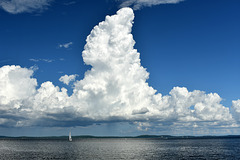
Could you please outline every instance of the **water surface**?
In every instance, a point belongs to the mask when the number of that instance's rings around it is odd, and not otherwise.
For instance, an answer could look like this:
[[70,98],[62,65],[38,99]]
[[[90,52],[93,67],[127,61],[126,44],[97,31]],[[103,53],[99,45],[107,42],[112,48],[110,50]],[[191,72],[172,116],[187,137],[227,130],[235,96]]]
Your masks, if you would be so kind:
[[82,160],[91,159],[101,160],[114,159],[118,160],[123,159],[149,160],[154,159],[168,160],[189,159],[195,160],[196,159],[217,159],[215,160],[224,159],[240,159],[240,139],[191,139],[169,140],[142,138],[90,138],[76,139],[69,143],[67,140],[0,140],[0,159],[19,159],[28,160],[37,159],[84,159]]

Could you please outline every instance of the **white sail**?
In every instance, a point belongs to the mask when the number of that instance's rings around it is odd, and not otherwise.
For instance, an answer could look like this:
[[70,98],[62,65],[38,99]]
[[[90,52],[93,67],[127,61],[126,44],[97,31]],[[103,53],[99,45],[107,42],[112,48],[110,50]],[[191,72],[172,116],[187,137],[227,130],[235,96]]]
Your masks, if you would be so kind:
[[69,141],[72,141],[71,132],[70,130],[69,135]]

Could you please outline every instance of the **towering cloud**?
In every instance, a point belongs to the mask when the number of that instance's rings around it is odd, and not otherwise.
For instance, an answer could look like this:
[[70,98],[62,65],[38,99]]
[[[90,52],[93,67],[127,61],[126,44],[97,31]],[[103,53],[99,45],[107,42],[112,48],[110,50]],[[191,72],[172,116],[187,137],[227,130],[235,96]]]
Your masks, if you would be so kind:
[[[66,89],[54,86],[52,82],[45,82],[36,90],[37,83],[35,79],[31,77],[33,72],[31,69],[22,68],[18,66],[5,66],[0,69],[0,85],[3,89],[0,93],[1,100],[0,105],[1,117],[5,117],[0,120],[0,125],[15,126],[33,125],[46,126],[74,126],[89,125],[93,123],[128,122],[138,125],[138,129],[143,130],[147,130],[155,127],[159,128],[164,127],[185,128],[220,128],[238,126],[239,116],[239,101],[233,101],[233,107],[232,112],[234,116],[230,113],[229,108],[225,107],[221,104],[221,97],[216,93],[212,93],[206,94],[205,92],[196,90],[191,92],[183,87],[174,87],[169,94],[164,96],[151,87],[146,81],[149,77],[149,74],[140,62],[140,55],[134,47],[135,42],[131,33],[134,17],[133,10],[129,8],[123,8],[118,11],[116,15],[106,17],[105,21],[99,23],[91,32],[86,41],[87,41],[82,55],[85,63],[93,67],[85,73],[85,77],[81,80],[75,81],[72,95],[69,96]],[[72,75],[70,76],[65,75],[59,80],[67,84],[76,77]]]
[[[150,105],[151,101],[149,95],[153,95],[156,91],[147,85],[146,80],[149,74],[145,71],[147,70],[141,66],[138,52],[133,47],[135,43],[131,34],[132,22],[134,18],[133,12],[130,8],[125,8],[118,11],[116,16],[107,16],[105,21],[101,23],[93,29],[87,39],[87,43],[83,52],[83,58],[85,63],[91,65],[92,69],[86,73],[85,78],[74,85],[76,85],[73,96],[84,98],[83,101],[89,102],[85,105],[93,112],[88,112],[88,116],[90,117],[107,119],[113,117],[121,117],[124,119],[130,119],[136,117],[136,115],[132,115],[132,110],[139,110]],[[82,93],[85,97],[81,97]]]

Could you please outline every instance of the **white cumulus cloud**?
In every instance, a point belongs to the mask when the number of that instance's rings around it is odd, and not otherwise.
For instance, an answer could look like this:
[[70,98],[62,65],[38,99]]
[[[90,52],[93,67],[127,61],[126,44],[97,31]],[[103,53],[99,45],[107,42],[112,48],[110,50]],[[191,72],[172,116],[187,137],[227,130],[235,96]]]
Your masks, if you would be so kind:
[[13,14],[23,13],[25,12],[29,13],[39,11],[41,11],[48,8],[53,0],[0,0],[0,7],[7,12]]
[[240,122],[240,98],[239,100],[233,101],[232,102],[232,109],[233,115],[238,122]]
[[120,7],[131,7],[135,10],[138,10],[142,8],[143,7],[150,7],[154,5],[167,4],[174,4],[178,3],[182,1],[185,1],[183,0],[120,0],[121,2]]
[[19,66],[14,66],[16,65],[8,66],[8,65],[0,68],[0,101],[1,99],[0,104],[1,104],[5,105],[10,103],[12,101],[25,99],[29,97],[36,92],[35,87],[37,86],[37,82],[36,79],[32,78],[31,77],[33,73],[33,71],[26,68],[22,68]]
[[16,65],[8,66],[8,65],[0,68],[0,115],[1,119],[0,122],[0,126],[17,126],[17,124],[21,121],[25,119],[25,111],[26,111],[28,107],[24,105],[26,101],[30,98],[36,93],[36,90],[37,82],[35,78],[32,78],[33,70],[25,68],[21,68],[20,66],[14,66]]
[[60,77],[59,81],[60,81],[67,85],[72,81],[76,81],[75,80],[78,75],[76,74],[74,75],[65,75]]
[[[131,33],[134,16],[133,10],[129,8],[123,8],[118,11],[116,15],[106,17],[105,21],[99,23],[91,32],[87,39],[82,55],[85,63],[93,67],[86,72],[84,78],[74,82],[73,91],[72,95],[67,95],[67,89],[56,86],[50,81],[42,83],[38,89],[36,79],[32,78],[33,70],[19,67],[21,66],[3,66],[0,70],[0,113],[2,118],[0,121],[0,126],[29,126],[33,125],[38,126],[84,126],[96,123],[129,122],[138,125],[137,129],[146,131],[156,128],[160,130],[169,130],[174,127],[177,130],[190,130],[193,128],[200,131],[207,130],[211,133],[211,128],[218,129],[229,128],[238,126],[240,114],[240,100],[234,101],[231,110],[221,104],[222,98],[216,93],[207,93],[198,90],[190,91],[184,87],[174,87],[167,96],[159,93],[146,82],[150,75],[146,69],[141,65],[140,54],[134,47],[135,42]],[[66,84],[76,79],[76,75],[64,75],[59,80]]]

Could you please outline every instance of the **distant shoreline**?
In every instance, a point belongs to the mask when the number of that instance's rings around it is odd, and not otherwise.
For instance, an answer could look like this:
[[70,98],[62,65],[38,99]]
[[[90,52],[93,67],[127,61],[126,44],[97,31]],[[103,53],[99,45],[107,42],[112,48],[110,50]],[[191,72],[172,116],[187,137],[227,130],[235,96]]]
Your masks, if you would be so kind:
[[[122,139],[120,138],[143,139],[157,139],[164,140],[189,139],[229,139],[240,138],[240,135],[233,135],[215,136],[210,136],[212,135],[204,136],[180,136],[162,135],[148,135],[130,136],[96,136],[86,135],[83,135],[79,136],[72,136],[73,139],[84,139],[103,138],[107,138],[111,139],[116,138]],[[0,136],[0,140],[9,140],[13,139],[20,140],[61,140],[68,139],[68,136],[50,136],[38,137],[22,136],[16,137]]]

